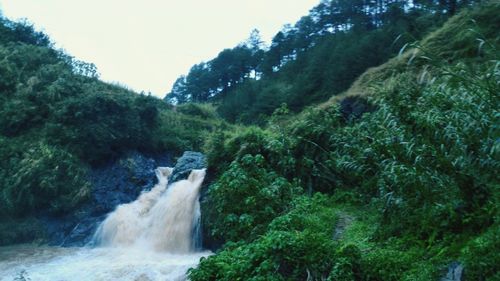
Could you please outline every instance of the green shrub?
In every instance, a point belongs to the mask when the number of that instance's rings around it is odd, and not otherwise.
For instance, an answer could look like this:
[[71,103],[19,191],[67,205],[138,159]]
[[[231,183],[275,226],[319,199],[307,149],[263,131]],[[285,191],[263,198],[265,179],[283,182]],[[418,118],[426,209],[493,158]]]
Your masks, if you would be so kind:
[[334,246],[331,240],[326,236],[309,232],[295,232],[271,231],[261,238],[249,244],[241,244],[220,252],[216,256],[212,256],[202,260],[198,268],[190,271],[189,278],[194,281],[199,280],[240,280],[244,279],[249,280],[304,280],[308,277],[317,278],[327,275],[333,265],[334,255]]
[[393,281],[401,280],[403,274],[413,266],[413,262],[414,260],[411,255],[405,252],[391,249],[385,249],[378,249],[367,254],[362,260],[363,275],[363,280],[378,281]]
[[65,100],[60,103],[60,108],[53,113],[54,117],[48,125],[48,136],[59,144],[70,144],[71,149],[84,160],[91,163],[100,163],[120,155],[125,151],[135,149],[146,149],[151,146],[151,129],[155,127],[157,120],[157,110],[153,103],[148,103],[147,97],[134,96],[130,94],[112,93],[102,93],[98,92]]
[[493,225],[488,231],[469,242],[467,246],[463,249],[462,256],[465,263],[465,267],[464,272],[466,280],[499,280],[500,276],[499,267],[500,261],[500,257],[498,253],[500,249],[500,227],[497,225]]
[[47,210],[54,213],[66,211],[73,208],[89,196],[89,185],[86,179],[87,171],[76,158],[60,147],[53,146],[40,142],[20,147],[24,150],[8,153],[8,167],[2,167],[2,186],[0,199],[4,207],[3,211],[8,215],[25,215],[34,211]]
[[[189,276],[190,280],[304,280],[309,279],[314,280],[325,279],[329,276],[358,276],[355,268],[359,262],[359,250],[354,246],[347,246],[340,249],[332,238],[336,217],[331,205],[325,196],[319,194],[311,198],[299,196],[290,204],[291,211],[274,219],[265,233],[252,241],[233,243],[227,243],[222,250],[215,255],[202,260],[198,268],[190,270]],[[238,199],[232,203],[238,206]],[[333,269],[336,273],[330,274]]]
[[159,114],[158,125],[153,131],[152,141],[157,151],[171,151],[179,153],[186,150],[201,150],[205,143],[207,138],[210,134],[219,124],[219,119],[207,119],[196,116],[192,116],[175,112],[171,110],[161,110]]
[[204,150],[207,155],[210,169],[215,173],[219,174],[228,169],[232,161],[240,159],[247,154],[254,155],[260,154],[266,158],[266,162],[269,162],[271,158],[271,151],[269,148],[269,144],[274,136],[267,131],[257,127],[250,127],[244,128],[238,127],[233,130],[227,130],[219,129],[211,135],[209,137],[205,144]]
[[258,154],[254,156],[246,155],[232,163],[227,171],[225,171],[215,183],[209,187],[207,201],[203,203],[206,223],[210,228],[212,236],[219,240],[228,241],[252,240],[266,231],[267,226],[273,219],[289,209],[290,201],[300,193],[301,189],[275,173],[268,170],[264,157]]

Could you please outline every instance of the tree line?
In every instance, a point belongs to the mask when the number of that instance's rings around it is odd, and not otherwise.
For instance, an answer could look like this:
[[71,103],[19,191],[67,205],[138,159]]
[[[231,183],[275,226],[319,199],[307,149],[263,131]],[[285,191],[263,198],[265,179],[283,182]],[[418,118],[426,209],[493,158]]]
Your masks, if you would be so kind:
[[334,0],[323,0],[308,13],[293,25],[286,25],[273,38],[270,46],[265,46],[262,41],[258,30],[253,30],[246,41],[233,48],[229,48],[222,51],[212,60],[194,65],[187,75],[180,76],[174,83],[171,92],[164,98],[169,102],[175,104],[190,102],[206,102],[225,97],[232,89],[248,80],[258,80],[272,76],[290,62],[295,60],[308,50],[318,45],[324,38],[334,34],[375,30],[396,22],[401,18],[416,13],[426,13],[446,17],[455,13],[458,8],[473,4],[479,0]]

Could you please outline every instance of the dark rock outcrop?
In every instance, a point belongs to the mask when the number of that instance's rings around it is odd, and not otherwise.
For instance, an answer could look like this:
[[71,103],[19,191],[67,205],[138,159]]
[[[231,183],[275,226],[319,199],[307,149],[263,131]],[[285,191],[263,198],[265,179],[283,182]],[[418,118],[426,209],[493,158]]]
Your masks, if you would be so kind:
[[340,102],[340,110],[343,117],[346,121],[356,120],[361,117],[364,113],[371,112],[375,110],[375,106],[369,103],[365,98],[353,96],[354,97],[348,97],[344,99]]
[[169,179],[169,183],[173,183],[180,180],[187,179],[192,169],[202,169],[207,167],[206,157],[202,153],[190,151],[185,151],[182,156],[178,159],[173,171]]
[[108,213],[114,210],[118,205],[130,202],[136,199],[142,191],[151,189],[157,181],[154,170],[159,166],[172,166],[169,154],[158,157],[148,157],[137,152],[133,152],[109,164],[96,168],[92,169],[89,176],[89,180],[92,186],[92,192],[91,199],[73,212],[59,217],[55,217],[44,214],[40,214],[40,219],[45,226],[50,245],[69,246],[82,246],[90,242],[95,231],[99,223],[103,221]]
[[[142,154],[134,152],[108,164],[94,169],[90,172],[89,179],[92,186],[92,192],[91,199],[75,211],[64,216],[54,217],[47,214],[41,214],[39,218],[45,226],[50,245],[67,246],[81,246],[89,244],[99,224],[105,219],[107,214],[111,212],[119,205],[133,201],[144,191],[151,189],[157,182],[155,168],[163,166],[172,166],[170,155],[164,155],[160,157],[148,157]],[[173,172],[169,179],[170,183],[187,178],[191,170],[206,168],[206,159],[203,153],[187,151],[178,159]]]

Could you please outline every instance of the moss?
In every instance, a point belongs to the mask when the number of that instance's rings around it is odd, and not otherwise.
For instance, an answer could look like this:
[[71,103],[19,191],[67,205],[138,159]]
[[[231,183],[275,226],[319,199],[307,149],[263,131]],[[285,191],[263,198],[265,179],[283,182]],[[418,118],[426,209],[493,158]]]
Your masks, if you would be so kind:
[[45,238],[45,234],[42,226],[39,221],[31,217],[20,219],[12,219],[0,218],[0,246],[22,243],[37,243],[43,242]]

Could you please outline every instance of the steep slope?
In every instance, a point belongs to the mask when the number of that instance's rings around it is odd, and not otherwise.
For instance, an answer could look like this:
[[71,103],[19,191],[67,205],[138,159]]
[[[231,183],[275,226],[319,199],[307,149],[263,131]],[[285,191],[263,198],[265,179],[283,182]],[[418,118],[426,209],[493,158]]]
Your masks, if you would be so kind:
[[[203,142],[202,133],[210,131],[219,122],[214,114],[209,117],[188,113],[175,112],[172,107],[157,98],[135,93],[127,89],[100,81],[94,65],[79,61],[59,50],[55,50],[47,36],[35,30],[26,22],[16,23],[0,17],[0,159],[0,230],[0,244],[15,242],[24,239],[12,229],[33,233],[39,232],[32,219],[35,214],[48,212],[55,216],[68,213],[87,200],[92,191],[89,181],[89,170],[118,158],[131,151],[138,151],[157,155],[165,152],[178,153],[190,149],[199,149]],[[4,240],[2,236],[8,233],[13,239]],[[27,231],[21,228],[29,226]],[[27,221],[32,223],[21,224]]]
[[[252,276],[253,280],[438,280],[449,272],[456,271],[466,280],[498,280],[499,219],[500,179],[497,172],[500,166],[498,120],[500,109],[499,36],[498,32],[500,5],[493,1],[451,18],[442,27],[406,49],[399,57],[368,71],[345,93],[344,97],[366,100],[371,110],[360,116],[342,115],[342,99],[337,98],[293,117],[284,106],[273,114],[267,129],[249,128],[235,132],[216,132],[206,146],[210,167],[219,177],[210,188],[202,205],[208,242],[224,246],[215,255],[203,260],[190,274],[192,280],[238,280]],[[346,217],[350,218],[340,238],[336,235],[338,227]]]
[[476,4],[481,1],[444,1],[438,0],[413,2],[396,0],[367,1],[323,0],[294,25],[287,25],[275,35],[269,47],[264,46],[258,32],[254,30],[246,41],[233,48],[224,50],[214,59],[193,66],[187,75],[181,77],[174,83],[172,91],[164,98],[174,104],[189,102],[211,102],[217,105],[218,112],[228,121],[238,123],[264,125],[275,110],[285,103],[293,112],[299,112],[308,106],[315,105],[347,90],[359,75],[371,67],[379,65],[397,54],[406,42],[418,40],[439,26],[459,8]]
[[[331,97],[331,101],[338,101],[348,96],[362,96],[369,95],[372,91],[370,87],[387,79],[395,74],[405,72],[412,72],[416,75],[422,75],[424,70],[429,71],[426,67],[432,66],[432,59],[438,64],[444,62],[451,64],[457,61],[477,64],[484,63],[487,59],[497,55],[500,45],[500,39],[497,28],[500,23],[500,18],[497,12],[497,6],[492,0],[488,9],[474,10],[468,13],[462,13],[452,18],[441,28],[431,33],[420,42],[409,42],[400,50],[400,54],[382,65],[369,69],[359,77],[347,91],[338,96]],[[331,104],[327,101],[326,105]]]

